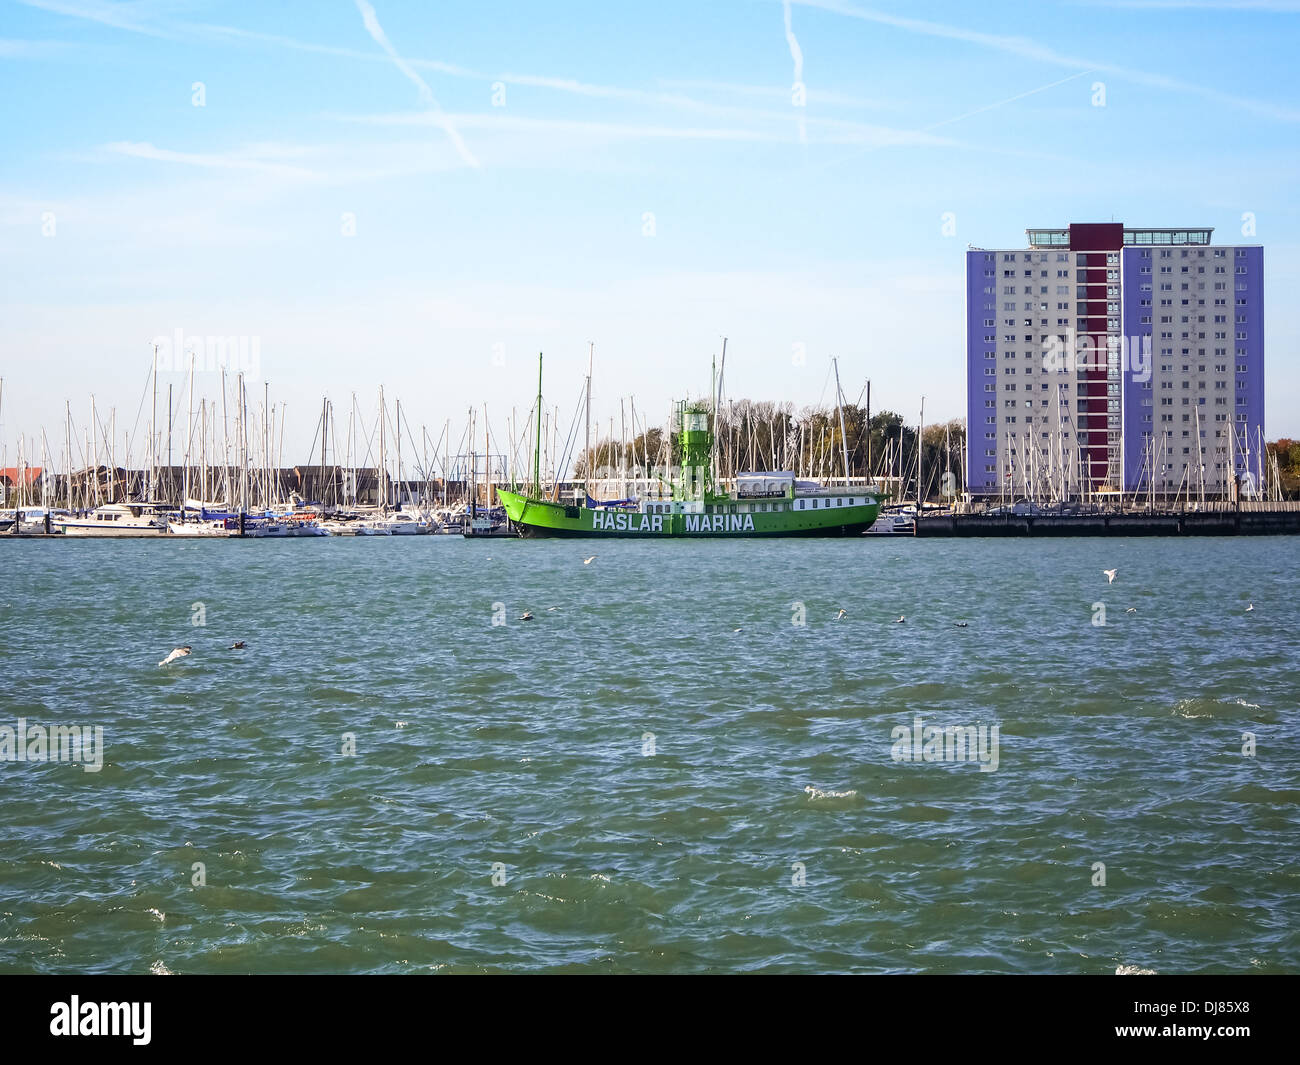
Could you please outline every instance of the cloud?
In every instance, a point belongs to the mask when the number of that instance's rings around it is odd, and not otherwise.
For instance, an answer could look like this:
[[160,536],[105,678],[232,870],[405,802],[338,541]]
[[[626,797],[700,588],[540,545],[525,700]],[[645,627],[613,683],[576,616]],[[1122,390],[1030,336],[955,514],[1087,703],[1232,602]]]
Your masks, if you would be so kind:
[[[684,127],[655,124],[544,118],[496,112],[452,115],[458,126],[489,131],[541,131],[602,138],[609,140],[660,139],[788,143],[792,137],[779,131],[718,127]],[[958,143],[923,131],[906,131],[884,126],[830,119],[809,119],[810,124],[826,132],[818,142],[864,144],[879,146],[952,146]],[[327,116],[343,122],[392,127],[429,125],[437,119],[422,111],[384,114]]]
[[[792,16],[790,0],[783,0],[783,9],[785,36],[794,63],[793,84],[803,91],[803,56],[801,48],[792,28]],[[801,104],[798,126],[800,143],[806,143],[807,139],[806,124]]]
[[[744,96],[789,99],[790,94],[787,88],[778,86],[745,84],[701,79],[660,79],[659,84],[672,88],[695,89]],[[897,101],[860,97],[828,90],[820,90],[809,88],[807,95],[809,102],[847,108],[877,110],[900,110],[903,105]]]
[[1030,38],[987,33],[948,24],[902,16],[857,6],[842,0],[792,0],[803,6],[936,38],[965,42],[1031,60],[1056,65],[1096,71],[1136,83],[1197,96],[1284,122],[1300,122],[1300,109],[1234,95],[1163,75],[1063,53]]
[[1300,0],[1075,0],[1076,4],[1126,9],[1177,10],[1183,9],[1196,10],[1222,10],[1236,13],[1252,11],[1272,13],[1300,13]]
[[50,58],[67,53],[79,47],[66,42],[45,40],[39,41],[12,39],[0,39],[0,59],[39,59]]
[[134,12],[144,9],[144,5],[137,3],[128,4],[106,3],[100,0],[23,0],[18,0],[22,5],[51,13],[94,22],[119,29],[169,40],[174,34],[133,16]]
[[303,154],[301,150],[265,146],[225,153],[202,153],[184,152],[158,147],[148,142],[118,141],[104,145],[104,150],[114,154],[134,158],[173,163],[202,168],[258,171],[279,176],[307,180],[318,180],[323,176],[312,170],[290,165],[266,156]]
[[354,0],[362,16],[365,27],[371,36],[387,53],[401,72],[417,86],[421,101],[437,123],[445,131],[463,160],[469,165],[477,168],[479,164],[464,142],[455,126],[443,111],[428,85],[412,67],[402,58],[391,44],[378,20],[373,6],[366,0]]

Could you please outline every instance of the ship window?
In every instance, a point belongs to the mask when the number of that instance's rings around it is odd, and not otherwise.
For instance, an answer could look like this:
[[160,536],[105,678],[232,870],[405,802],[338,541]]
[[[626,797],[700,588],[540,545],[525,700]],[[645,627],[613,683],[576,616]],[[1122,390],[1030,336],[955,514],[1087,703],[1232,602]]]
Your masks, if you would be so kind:
[[805,509],[806,500],[799,500],[799,509],[801,510]]
[[836,506],[838,507],[843,505],[843,498],[841,497],[836,499]]

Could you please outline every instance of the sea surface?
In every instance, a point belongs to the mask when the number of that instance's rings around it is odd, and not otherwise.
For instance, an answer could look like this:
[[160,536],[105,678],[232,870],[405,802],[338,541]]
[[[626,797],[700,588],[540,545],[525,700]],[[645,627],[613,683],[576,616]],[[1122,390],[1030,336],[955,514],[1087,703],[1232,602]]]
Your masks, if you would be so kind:
[[[1288,538],[1169,540],[479,541],[440,537],[320,540],[0,542],[0,726],[102,726],[105,758],[98,773],[72,762],[0,761],[0,972],[228,973],[717,972],[1295,973],[1300,970],[1300,540]],[[997,762],[902,760],[918,717],[925,726],[986,726],[998,726]],[[182,643],[194,653],[165,667],[158,662]]]

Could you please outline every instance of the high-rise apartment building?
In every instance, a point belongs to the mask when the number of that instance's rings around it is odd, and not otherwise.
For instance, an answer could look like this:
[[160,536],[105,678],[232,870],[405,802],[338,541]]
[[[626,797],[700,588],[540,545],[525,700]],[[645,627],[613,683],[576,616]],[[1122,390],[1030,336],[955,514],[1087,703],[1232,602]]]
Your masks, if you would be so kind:
[[967,485],[976,498],[1101,499],[1124,492],[1190,499],[1252,493],[1258,481],[1264,427],[1263,250],[1258,246],[1213,246],[1211,229],[1131,229],[1118,222],[1027,230],[1029,248],[967,251]]

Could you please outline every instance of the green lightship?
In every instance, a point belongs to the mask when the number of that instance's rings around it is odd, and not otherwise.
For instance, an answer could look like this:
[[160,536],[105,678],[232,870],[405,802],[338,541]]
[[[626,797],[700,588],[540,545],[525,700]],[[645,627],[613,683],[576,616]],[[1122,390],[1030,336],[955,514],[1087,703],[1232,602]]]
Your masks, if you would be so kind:
[[797,480],[793,472],[738,473],[728,491],[721,491],[714,478],[714,412],[707,404],[679,402],[675,414],[679,465],[662,481],[659,497],[594,506],[589,496],[580,504],[545,498],[540,481],[540,454],[536,457],[532,489],[526,493],[497,490],[511,522],[524,537],[643,538],[672,538],[848,536],[864,533],[877,518],[884,494],[871,487],[831,488]]

